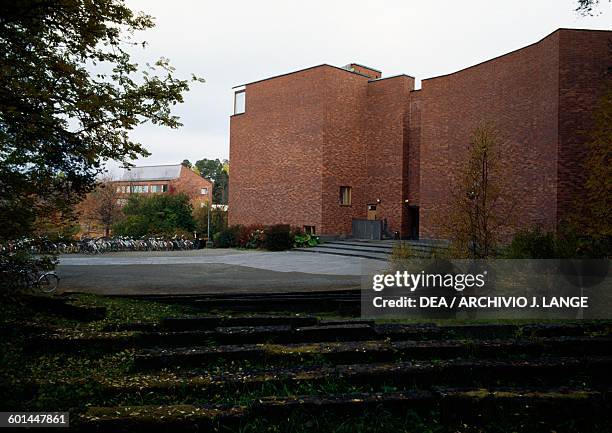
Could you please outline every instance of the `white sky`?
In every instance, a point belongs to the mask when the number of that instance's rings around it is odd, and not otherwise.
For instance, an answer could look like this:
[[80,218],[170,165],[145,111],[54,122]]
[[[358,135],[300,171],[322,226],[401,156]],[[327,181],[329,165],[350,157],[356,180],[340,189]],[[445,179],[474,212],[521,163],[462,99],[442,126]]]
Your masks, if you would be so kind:
[[175,109],[185,126],[177,130],[147,125],[141,127],[131,135],[144,144],[152,154],[149,158],[136,161],[138,165],[177,163],[186,158],[193,162],[202,158],[227,158],[229,154],[229,119],[233,104],[231,87],[241,84],[323,63],[341,66],[354,61],[383,71],[383,77],[403,73],[416,76],[418,87],[420,79],[452,72],[533,43],[560,27],[599,29],[612,29],[612,5],[603,0],[598,17],[583,17],[575,12],[575,0],[326,0],[264,0],[256,1],[234,0],[126,0],[133,10],[146,12],[156,18],[156,28],[135,35],[149,43],[148,48],[135,50],[133,59],[139,63],[152,62],[161,56],[168,57],[180,77],[189,77],[192,72],[206,79],[204,84],[194,83],[183,104]]

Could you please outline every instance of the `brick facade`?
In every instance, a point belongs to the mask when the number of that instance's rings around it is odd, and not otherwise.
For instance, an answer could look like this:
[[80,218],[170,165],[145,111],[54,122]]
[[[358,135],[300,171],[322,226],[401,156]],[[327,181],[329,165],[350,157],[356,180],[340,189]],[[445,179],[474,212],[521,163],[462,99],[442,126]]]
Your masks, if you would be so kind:
[[[174,194],[183,193],[189,196],[192,205],[194,209],[204,206],[207,203],[212,203],[212,192],[213,184],[208,180],[200,176],[189,168],[181,165],[178,169],[178,176],[171,178],[165,178],[161,179],[155,178],[148,179],[144,178],[139,178],[127,181],[123,180],[114,181],[113,184],[120,194],[121,199],[126,199],[132,194],[144,195],[157,194]],[[138,187],[146,187],[145,191]],[[154,191],[155,187],[159,191]]]
[[[352,219],[368,217],[368,205],[376,205],[376,218],[386,220],[389,233],[398,232],[404,237],[417,234],[425,238],[440,238],[446,235],[435,218],[448,208],[452,189],[457,181],[456,168],[464,156],[473,130],[482,122],[492,122],[501,133],[503,157],[507,167],[507,182],[515,203],[514,228],[539,225],[546,229],[555,229],[560,219],[572,210],[571,201],[582,180],[580,163],[593,109],[601,92],[610,54],[608,45],[612,32],[561,29],[532,45],[452,74],[423,80],[421,90],[414,90],[414,78],[404,75],[382,79],[378,70],[355,64],[342,68],[322,65],[246,85],[246,113],[231,116],[230,154],[232,173],[229,213],[230,224],[279,223],[314,226],[320,234],[350,234]],[[352,188],[351,206],[341,206],[338,192],[343,185]]]

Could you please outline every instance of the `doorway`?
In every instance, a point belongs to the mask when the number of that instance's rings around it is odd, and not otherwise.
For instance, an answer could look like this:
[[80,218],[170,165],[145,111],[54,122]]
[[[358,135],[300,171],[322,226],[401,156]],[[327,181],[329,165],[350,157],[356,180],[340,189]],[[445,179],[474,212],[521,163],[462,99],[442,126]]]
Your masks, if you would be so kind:
[[367,220],[376,220],[377,205],[375,204],[368,204],[367,207]]
[[409,238],[415,240],[419,239],[419,206],[408,206],[409,224]]

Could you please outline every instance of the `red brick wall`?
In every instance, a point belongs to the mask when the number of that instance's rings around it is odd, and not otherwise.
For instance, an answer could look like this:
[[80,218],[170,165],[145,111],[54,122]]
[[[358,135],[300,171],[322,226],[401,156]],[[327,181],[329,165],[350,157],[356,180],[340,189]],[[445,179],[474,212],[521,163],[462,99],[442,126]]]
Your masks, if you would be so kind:
[[410,91],[414,89],[414,78],[406,76],[399,76],[382,80],[373,81],[368,84],[367,116],[366,127],[366,154],[367,160],[366,169],[367,177],[366,182],[367,190],[366,203],[375,203],[379,198],[381,203],[377,205],[377,218],[387,220],[389,232],[407,230],[403,225],[406,215],[403,211],[406,207],[404,200],[409,197],[409,189],[404,162],[408,160],[408,145],[406,124],[409,120],[407,115],[409,107],[406,102],[409,97]]
[[501,133],[501,148],[507,171],[506,184],[516,202],[516,210],[511,222],[516,227],[539,225],[546,229],[554,229],[556,218],[559,65],[559,33],[557,32],[537,43],[489,61],[446,76],[424,80],[419,95],[421,109],[420,158],[420,236],[426,238],[443,238],[446,234],[438,224],[437,218],[448,213],[452,187],[458,183],[459,165],[470,142],[472,132],[480,122],[492,122]]
[[[339,69],[328,69],[324,86],[327,97],[325,132],[323,152],[322,233],[329,234],[350,233],[352,218],[365,218],[365,174],[366,152],[364,136],[364,118],[367,96],[368,78],[357,74],[351,74]],[[352,190],[352,202],[350,206],[340,206],[339,201],[340,186],[350,186]]]
[[[194,208],[201,207],[202,204],[208,203],[212,203],[212,192],[213,184],[208,180],[203,178],[188,167],[182,166],[179,178],[172,180],[170,183],[171,192],[184,193],[188,195]],[[201,194],[201,188],[207,188],[207,194],[205,195]]]
[[229,200],[229,224],[265,224],[288,223],[301,226],[306,225],[316,226],[319,232],[322,224],[321,208],[322,152],[326,114],[325,75],[330,67],[322,66],[246,86],[246,109],[244,114],[232,116],[230,123],[230,147],[231,175]]
[[581,187],[585,179],[585,171],[582,166],[589,134],[593,126],[593,113],[603,92],[607,70],[612,67],[612,32],[592,31],[560,30],[559,105],[559,142],[557,198],[558,202],[558,221],[564,218],[573,212],[575,200],[580,197]]

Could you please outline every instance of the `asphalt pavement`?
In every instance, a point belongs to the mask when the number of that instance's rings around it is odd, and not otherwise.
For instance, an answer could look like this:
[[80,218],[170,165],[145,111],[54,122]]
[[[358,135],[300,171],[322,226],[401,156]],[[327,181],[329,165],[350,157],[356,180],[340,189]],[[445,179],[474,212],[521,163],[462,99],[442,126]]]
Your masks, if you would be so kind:
[[57,272],[61,279],[60,290],[64,292],[78,292],[115,295],[124,294],[134,295],[161,294],[204,294],[242,292],[290,292],[336,290],[359,288],[362,276],[385,268],[386,264],[380,261],[361,258],[293,251],[278,252],[250,251],[230,249],[161,252],[124,252],[95,255],[61,255]]

